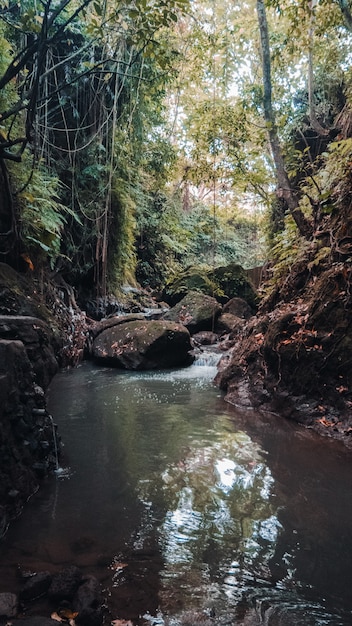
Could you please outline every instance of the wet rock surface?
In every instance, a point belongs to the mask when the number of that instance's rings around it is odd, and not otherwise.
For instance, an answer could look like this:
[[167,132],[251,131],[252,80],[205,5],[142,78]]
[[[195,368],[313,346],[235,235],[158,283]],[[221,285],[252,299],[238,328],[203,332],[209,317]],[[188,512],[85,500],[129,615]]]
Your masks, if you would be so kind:
[[225,303],[232,298],[237,297],[246,300],[254,308],[257,304],[257,294],[250,277],[250,273],[235,262],[228,265],[211,269],[197,266],[190,267],[186,269],[169,281],[163,291],[163,297],[171,306],[175,306],[179,301],[189,293],[195,291],[202,294],[217,298],[221,303]]
[[40,319],[32,316],[4,315],[0,315],[0,339],[21,341],[24,346],[34,374],[36,383],[46,389],[54,375],[58,370],[58,362],[55,355],[55,342],[53,334],[47,323]]
[[93,343],[92,350],[93,358],[99,362],[121,368],[139,370],[175,367],[186,365],[192,362],[190,351],[192,347],[189,332],[184,326],[168,321],[148,321],[144,319],[132,321],[127,321],[110,326],[98,334]]
[[18,599],[16,594],[11,593],[7,592],[2,592],[4,593],[0,593],[0,619],[5,618],[9,618],[16,617],[18,613]]
[[45,390],[59,367],[57,355],[61,345],[57,326],[51,311],[47,308],[37,290],[37,285],[30,276],[21,275],[5,264],[0,264],[0,536],[5,532],[11,519],[19,515],[25,502],[38,488],[42,479],[55,469],[60,445],[53,420],[46,410]]
[[27,571],[19,585],[19,593],[4,592],[0,594],[0,620],[5,624],[7,619],[11,619],[11,624],[34,626],[53,626],[59,622],[69,624],[81,624],[85,626],[100,626],[103,621],[103,596],[101,584],[93,575],[85,575],[77,566],[70,566],[53,573],[45,571],[31,573]]
[[213,330],[217,318],[220,314],[222,307],[218,301],[214,298],[196,291],[191,291],[177,304],[164,315],[164,319],[173,321],[184,325],[192,335],[203,330]]
[[19,514],[25,501],[38,489],[40,479],[56,467],[56,453],[59,442],[51,416],[46,412],[44,390],[36,382],[36,377],[23,342],[18,340],[0,340],[0,503],[0,533],[4,534],[10,520]]

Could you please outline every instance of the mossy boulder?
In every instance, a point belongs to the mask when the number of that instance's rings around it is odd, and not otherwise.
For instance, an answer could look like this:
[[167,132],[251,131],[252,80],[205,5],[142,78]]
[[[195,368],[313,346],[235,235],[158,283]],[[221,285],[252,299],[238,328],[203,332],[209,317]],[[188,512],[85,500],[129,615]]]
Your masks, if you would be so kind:
[[225,304],[223,308],[223,314],[230,314],[234,316],[238,317],[242,319],[249,319],[253,314],[253,310],[246,301],[242,298],[234,297]]
[[218,334],[222,335],[226,333],[234,334],[240,331],[243,327],[245,323],[244,319],[230,313],[225,313],[221,314],[217,320],[216,327],[215,329]]
[[169,281],[162,294],[164,299],[172,306],[176,305],[189,291],[197,291],[215,298],[223,304],[235,297],[243,298],[252,308],[256,308],[258,302],[258,298],[254,287],[248,278],[244,269],[238,264],[233,263],[226,266],[213,269],[208,267],[192,267],[187,269],[172,280]]
[[163,299],[172,306],[176,305],[189,291],[197,291],[204,294],[215,297],[221,297],[224,295],[221,291],[216,283],[212,280],[210,268],[196,267],[190,267],[168,282],[162,294]]
[[239,265],[235,263],[228,264],[230,265],[215,268],[213,272],[213,279],[219,290],[225,294],[227,300],[236,297],[241,298],[247,302],[252,308],[256,308],[258,301],[258,297],[252,284],[249,280],[243,268]]
[[220,315],[222,308],[215,298],[196,291],[191,291],[177,304],[164,315],[164,319],[170,320],[182,324],[188,329],[191,335],[203,330],[212,330],[219,315]]
[[100,363],[124,369],[139,370],[168,368],[189,365],[194,358],[190,355],[191,345],[190,334],[184,326],[170,321],[159,321],[135,320],[113,326],[105,329],[95,338],[92,348],[93,358]]

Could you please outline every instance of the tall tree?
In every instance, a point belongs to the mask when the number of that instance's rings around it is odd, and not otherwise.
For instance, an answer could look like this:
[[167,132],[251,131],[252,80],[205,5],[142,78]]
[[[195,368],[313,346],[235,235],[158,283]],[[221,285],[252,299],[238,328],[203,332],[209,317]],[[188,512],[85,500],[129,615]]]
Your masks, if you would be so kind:
[[308,238],[312,232],[312,226],[299,207],[298,197],[292,188],[287,172],[278,133],[272,99],[271,60],[268,26],[264,0],[257,0],[257,11],[261,45],[263,85],[263,103],[264,113],[271,150],[274,162],[277,181],[277,192],[278,196],[284,198],[301,235]]

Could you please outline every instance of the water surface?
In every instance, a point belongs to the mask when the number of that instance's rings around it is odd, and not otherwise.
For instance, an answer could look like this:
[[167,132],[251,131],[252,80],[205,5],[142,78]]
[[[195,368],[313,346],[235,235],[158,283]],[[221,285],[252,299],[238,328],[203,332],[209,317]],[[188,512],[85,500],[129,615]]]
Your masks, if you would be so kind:
[[1,546],[0,588],[14,587],[16,566],[33,571],[59,569],[73,562],[102,581],[112,617],[160,623],[191,610],[206,610],[222,624],[345,625],[352,624],[352,508],[351,455],[341,444],[324,439],[275,416],[240,410],[225,403],[219,390],[212,383],[215,367],[194,365],[186,369],[157,372],[131,373],[84,364],[76,369],[58,373],[51,386],[48,404],[64,443],[64,455],[61,462],[66,471],[49,480],[31,500],[22,517],[13,523]]

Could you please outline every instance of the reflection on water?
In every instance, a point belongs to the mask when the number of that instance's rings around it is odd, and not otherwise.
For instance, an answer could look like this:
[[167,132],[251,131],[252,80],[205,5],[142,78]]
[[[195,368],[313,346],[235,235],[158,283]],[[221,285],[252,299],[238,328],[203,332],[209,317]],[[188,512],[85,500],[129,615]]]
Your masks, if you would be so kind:
[[50,407],[65,445],[64,470],[50,480],[32,500],[21,519],[14,522],[1,548],[0,578],[2,591],[15,584],[15,566],[36,570],[53,570],[73,562],[99,577],[105,588],[114,617],[147,619],[155,624],[180,620],[186,625],[188,611],[208,610],[219,624],[346,625],[352,623],[350,584],[352,577],[352,511],[351,458],[339,444],[327,441],[272,416],[240,411],[226,404],[212,382],[216,367],[209,361],[182,370],[146,373],[127,373],[85,364],[74,371],[62,372],[55,378],[50,393]]

